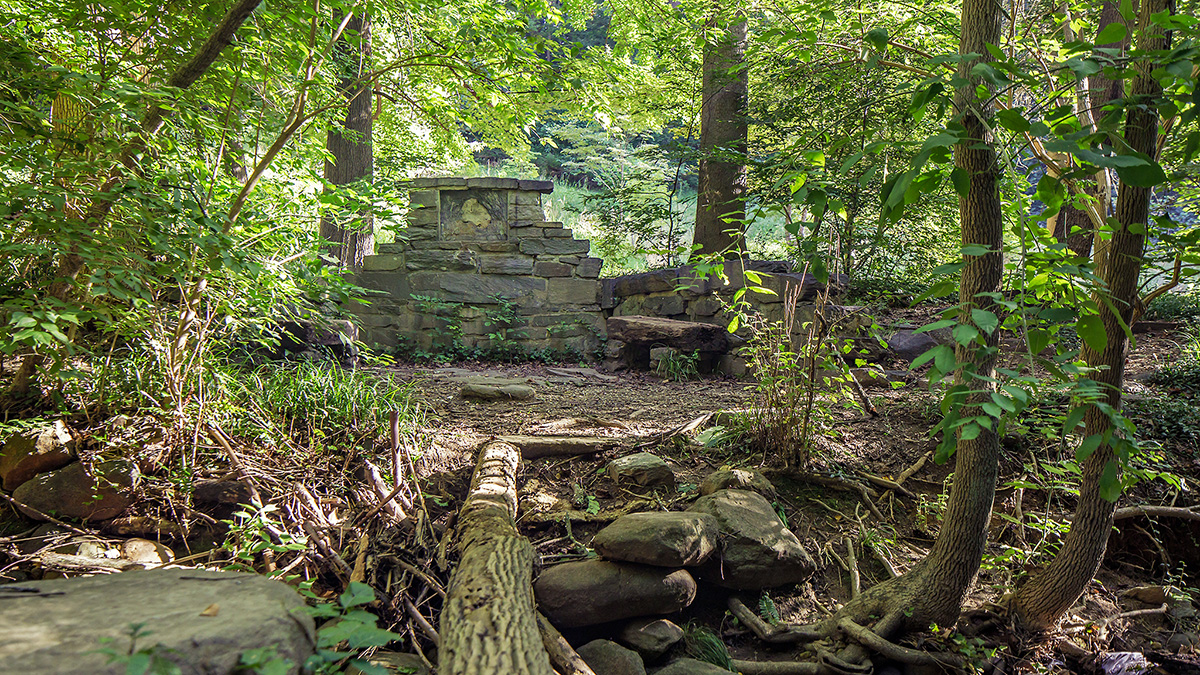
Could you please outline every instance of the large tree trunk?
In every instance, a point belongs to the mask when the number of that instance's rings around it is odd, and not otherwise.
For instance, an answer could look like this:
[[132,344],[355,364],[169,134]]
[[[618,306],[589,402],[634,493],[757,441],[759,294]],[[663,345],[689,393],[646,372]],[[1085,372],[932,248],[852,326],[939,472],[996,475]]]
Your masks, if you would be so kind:
[[[346,116],[340,128],[330,128],[327,137],[328,156],[324,165],[324,177],[334,190],[341,186],[362,182],[370,182],[373,176],[372,121],[372,84],[362,78],[370,69],[371,46],[369,18],[361,10],[355,12],[334,47],[340,69],[339,88],[348,101]],[[330,243],[329,255],[338,260],[342,267],[360,268],[364,257],[373,251],[373,223],[369,208],[361,208],[354,211],[328,210],[322,215],[319,235]],[[335,23],[341,23],[341,12],[334,12]]]
[[[116,164],[83,215],[86,224],[80,240],[73,241],[71,247],[59,257],[55,279],[46,291],[49,297],[60,302],[66,300],[77,276],[83,270],[86,261],[79,251],[91,244],[92,233],[100,230],[122,192],[121,187],[138,172],[137,161],[150,139],[160,131],[170,112],[164,104],[152,103],[143,117],[139,133],[133,136],[123,148]],[[174,72],[166,84],[167,88],[183,90],[195,83],[215,62],[225,47],[231,43],[236,32],[263,0],[239,0],[227,13],[197,52]],[[44,354],[32,353],[24,358],[7,393],[8,397],[28,395],[36,370],[44,361]]]
[[[930,623],[951,624],[957,619],[968,590],[976,577],[986,542],[997,477],[1000,451],[994,424],[971,439],[957,437],[954,480],[941,530],[929,555],[908,573],[869,589],[847,604],[833,621],[847,616],[861,623],[872,617],[883,617],[874,630],[887,637],[898,632],[927,629]],[[989,98],[976,95],[977,78],[968,77],[977,60],[960,63],[959,76],[973,81],[957,90],[954,104],[968,135],[955,148],[955,165],[968,173],[970,180],[968,194],[960,200],[961,244],[986,248],[988,253],[966,256],[961,280],[959,324],[975,326],[984,337],[984,345],[957,346],[955,359],[964,364],[955,384],[973,392],[963,403],[962,418],[985,414],[977,407],[990,398],[997,354],[998,330],[989,334],[972,321],[971,308],[1000,313],[993,298],[982,294],[999,292],[1003,268],[1002,244],[1003,224],[998,185],[1000,170],[989,129],[993,112]],[[993,0],[963,0],[960,54],[988,54],[985,45],[999,43],[1001,24],[1001,6]]]
[[706,46],[702,70],[702,91],[699,178],[693,246],[699,245],[699,254],[735,254],[744,247],[743,239],[746,198],[748,186],[748,171],[742,156],[746,151],[748,138],[747,106],[748,98],[748,72],[745,66],[745,52],[747,44],[747,22],[739,15],[732,18],[733,23],[722,30],[723,15],[718,8],[711,23],[721,35],[717,43]]
[[[1035,631],[1052,627],[1085,590],[1101,564],[1112,527],[1115,503],[1102,497],[1102,483],[1108,470],[1108,480],[1120,480],[1120,463],[1111,444],[1101,445],[1084,463],[1077,512],[1060,551],[1048,566],[1015,593],[1010,608],[1022,625]],[[1124,366],[1129,344],[1124,325],[1128,325],[1135,309],[1152,189],[1120,183],[1116,208],[1117,225],[1104,255],[1099,256],[1098,275],[1106,286],[1095,294],[1108,343],[1101,350],[1085,343],[1082,356],[1089,367],[1095,369],[1091,377],[1105,393],[1105,402],[1115,410],[1120,410]],[[1129,106],[1123,138],[1132,150],[1154,157],[1158,131],[1157,103],[1162,93],[1158,80],[1150,75],[1155,64],[1142,61],[1134,66],[1136,74],[1130,86],[1130,96],[1138,104]],[[1169,47],[1169,38],[1149,22],[1152,14],[1172,9],[1171,0],[1143,0],[1138,22],[1138,51],[1164,50]],[[1111,417],[1093,405],[1085,414],[1085,436],[1113,432]]]
[[532,583],[533,550],[529,542],[517,532],[514,523],[517,502],[515,481],[522,454],[516,446],[502,441],[490,441],[481,449],[469,496],[459,513],[459,541],[460,561],[452,576],[441,617],[441,637],[438,672],[442,675],[490,675],[497,673],[548,675],[553,673],[536,620]]

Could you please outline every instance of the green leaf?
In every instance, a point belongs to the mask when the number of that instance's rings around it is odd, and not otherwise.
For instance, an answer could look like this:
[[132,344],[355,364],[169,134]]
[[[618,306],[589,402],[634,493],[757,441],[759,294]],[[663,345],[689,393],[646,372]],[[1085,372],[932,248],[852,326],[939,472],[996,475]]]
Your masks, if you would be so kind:
[[955,166],[951,173],[951,181],[956,192],[960,197],[967,198],[970,188],[970,173],[963,168]]
[[998,328],[1000,321],[995,313],[985,310],[976,308],[972,308],[970,313],[973,322],[987,334],[991,334]]
[[1027,338],[1031,353],[1035,354],[1039,354],[1049,345],[1051,338],[1050,332],[1042,329],[1029,329]]
[[1143,162],[1130,166],[1117,166],[1116,171],[1122,182],[1137,187],[1151,187],[1166,182],[1167,178],[1161,166],[1156,162],[1143,159]]
[[1023,108],[1015,108],[1001,110],[996,113],[996,118],[1001,126],[1013,132],[1022,133],[1030,130],[1031,126],[1030,122],[1026,119],[1023,113]]
[[1108,338],[1101,319],[1097,314],[1088,314],[1080,317],[1076,323],[1076,329],[1081,338],[1086,342],[1089,347],[1098,352],[1103,351],[1107,346],[1108,342]]
[[1100,482],[1100,494],[1103,499],[1110,502],[1114,502],[1120,497],[1123,487],[1119,476],[1120,472],[1120,465],[1116,460],[1110,459],[1106,464]]
[[730,333],[736,333],[740,326],[740,316],[735,315],[731,320],[726,330]]
[[947,346],[942,346],[934,358],[935,367],[943,373],[950,373],[954,371],[957,365],[954,350]]
[[886,48],[889,38],[889,32],[884,28],[877,28],[868,32],[865,36],[865,40],[873,46],[878,51],[882,51]]
[[1087,460],[1101,444],[1104,434],[1094,434],[1084,439],[1076,451],[1075,455],[1076,461],[1081,463]]
[[948,347],[944,345],[939,345],[924,352],[913,361],[910,367],[912,369],[916,369],[938,357],[943,352],[949,352],[951,359],[953,358],[953,351]]
[[965,441],[972,440],[978,437],[982,431],[982,429],[978,424],[971,422],[961,427],[960,439]]
[[1116,43],[1120,43],[1124,41],[1128,32],[1126,27],[1123,23],[1117,22],[1113,22],[1103,27],[1098,33],[1094,42],[1098,45],[1102,45]]
[[372,587],[362,582],[351,582],[348,588],[339,598],[339,604],[345,608],[349,608],[367,604],[376,600],[376,593]]
[[1074,433],[1074,432],[1083,419],[1086,413],[1086,407],[1082,406],[1078,406],[1070,410],[1064,422],[1063,428],[1064,436]]

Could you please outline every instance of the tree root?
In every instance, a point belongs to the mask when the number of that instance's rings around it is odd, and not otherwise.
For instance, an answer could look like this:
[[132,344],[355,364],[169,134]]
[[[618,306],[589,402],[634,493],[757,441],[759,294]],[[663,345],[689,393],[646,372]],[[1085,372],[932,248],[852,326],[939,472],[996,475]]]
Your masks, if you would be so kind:
[[1200,505],[1189,507],[1156,506],[1146,505],[1120,508],[1114,512],[1114,520],[1122,520],[1142,516],[1150,518],[1165,517],[1200,521]]
[[932,653],[921,650],[904,647],[896,644],[847,618],[838,621],[838,628],[851,639],[889,659],[916,666],[940,666],[959,669],[963,668],[967,663],[963,657],[957,654],[943,653]]
[[824,664],[813,662],[794,661],[778,662],[762,662],[733,659],[732,666],[743,675],[829,675],[830,671],[825,668]]
[[879,494],[861,483],[841,479],[830,476],[797,472],[791,475],[798,480],[828,488],[857,493],[863,503],[875,518],[881,522],[887,522],[887,520],[874,503],[874,499],[878,498]]
[[728,601],[728,607],[735,616],[761,640],[770,644],[788,644],[809,643],[828,637],[826,633],[809,626],[773,625],[767,623],[735,596],[731,596]]

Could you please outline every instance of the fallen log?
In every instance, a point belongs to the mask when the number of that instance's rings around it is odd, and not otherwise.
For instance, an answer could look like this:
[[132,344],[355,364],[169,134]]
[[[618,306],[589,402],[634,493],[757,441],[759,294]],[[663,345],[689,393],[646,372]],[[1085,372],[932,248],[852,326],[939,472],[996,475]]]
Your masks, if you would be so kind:
[[452,576],[441,616],[439,666],[439,675],[490,675],[496,673],[551,675],[553,671],[537,624],[532,585],[533,548],[515,529],[516,497],[516,475],[521,459],[521,450],[510,442],[490,441],[481,448],[469,495],[458,515],[458,546],[460,561]]
[[619,439],[602,437],[513,435],[514,436],[502,436],[495,439],[500,442],[512,444],[518,447],[522,458],[527,460],[555,456],[569,456],[596,453],[617,446]]

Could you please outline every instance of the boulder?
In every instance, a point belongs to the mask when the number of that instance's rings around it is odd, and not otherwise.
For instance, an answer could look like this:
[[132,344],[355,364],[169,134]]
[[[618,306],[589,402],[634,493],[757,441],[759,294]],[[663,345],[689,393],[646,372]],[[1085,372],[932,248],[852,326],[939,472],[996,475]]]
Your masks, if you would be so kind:
[[608,317],[606,325],[609,339],[648,348],[655,346],[672,347],[688,353],[695,351],[715,353],[724,353],[729,347],[728,331],[722,326],[662,318],[633,315]]
[[637,619],[624,626],[618,636],[618,640],[635,650],[647,661],[652,661],[659,658],[683,638],[684,632],[678,625],[666,619]]
[[151,565],[160,565],[174,561],[175,555],[172,549],[160,543],[140,538],[132,538],[121,543],[120,552],[122,558],[134,562]]
[[732,468],[728,469],[721,469],[710,474],[704,478],[699,487],[699,492],[701,496],[709,495],[716,491],[729,488],[756,492],[768,498],[774,498],[776,494],[774,487],[766,478],[757,472],[743,469]]
[[586,626],[635,617],[666,614],[678,611],[690,605],[696,593],[696,582],[687,571],[598,560],[589,560],[558,565],[544,571],[533,586],[539,607],[554,624],[565,628]]
[[729,675],[730,671],[710,663],[690,658],[682,658],[674,661],[662,668],[654,671],[654,675]]
[[590,642],[575,650],[596,675],[645,675],[646,671],[642,659],[638,653],[609,640],[598,639]]
[[[104,520],[118,516],[133,503],[132,492],[138,475],[134,464],[124,460],[112,460],[96,464],[91,472],[79,461],[57,470],[41,474],[23,484],[13,492],[13,499],[42,513],[61,518],[75,518],[83,520]],[[42,515],[23,507],[22,511],[35,520],[46,520]]]
[[888,348],[899,358],[910,363],[927,351],[946,342],[935,339],[935,335],[928,332],[918,333],[911,330],[901,330],[893,334],[886,340]]
[[673,472],[664,460],[652,454],[643,452],[630,455],[613,460],[606,466],[606,473],[618,487],[635,492],[642,493],[658,488],[674,490],[676,481]]
[[11,435],[0,444],[0,479],[3,489],[11,491],[40,473],[61,468],[75,459],[75,442],[69,430],[62,421],[56,421],[51,425]]
[[249,504],[251,500],[251,493],[249,487],[244,482],[231,480],[199,480],[193,486],[193,499],[196,503],[233,505],[240,504]]
[[592,547],[606,559],[668,567],[694,566],[705,562],[716,548],[718,527],[716,519],[705,514],[674,512],[645,512],[622,516],[596,534],[592,541]]
[[178,665],[185,675],[233,673],[242,653],[250,649],[275,647],[278,655],[292,663],[286,672],[295,673],[314,649],[314,624],[299,593],[284,584],[258,575],[190,569],[132,570],[115,574],[10,584],[8,590],[31,589],[29,594],[9,592],[0,609],[0,670],[13,673],[118,675],[126,672],[125,664],[108,664],[106,656],[98,652],[106,640],[120,654],[129,648],[129,627],[141,623],[150,634],[138,640],[137,648],[162,647],[154,651]]
[[756,590],[799,582],[810,577],[817,567],[795,535],[785,527],[767,500],[757,493],[744,490],[724,489],[699,498],[688,510],[693,512],[708,513],[717,519],[720,529],[722,546],[720,555],[712,558],[700,571],[701,578],[717,585],[738,590]]

